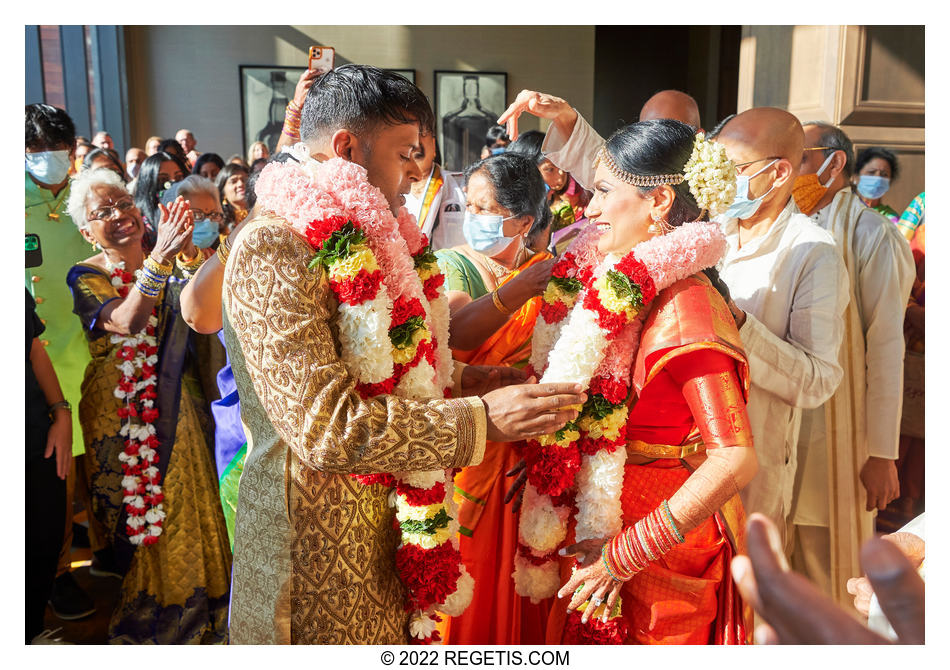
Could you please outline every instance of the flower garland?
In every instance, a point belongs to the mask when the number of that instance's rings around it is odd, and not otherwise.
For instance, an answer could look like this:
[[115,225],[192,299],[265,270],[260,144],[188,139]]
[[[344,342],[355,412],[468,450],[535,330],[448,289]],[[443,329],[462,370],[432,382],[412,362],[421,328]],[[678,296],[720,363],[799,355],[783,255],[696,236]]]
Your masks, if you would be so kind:
[[[156,370],[158,347],[155,331],[158,323],[156,310],[154,307],[145,328],[140,332],[127,335],[112,334],[110,343],[122,345],[117,350],[118,368],[122,374],[113,395],[126,403],[116,411],[122,422],[120,435],[126,438],[123,451],[118,455],[123,471],[122,485],[124,492],[123,501],[127,513],[126,532],[132,545],[151,545],[156,543],[163,530],[163,523],[166,515],[163,506],[162,477],[157,465],[159,461],[159,444],[154,424],[160,414],[155,407],[157,380]],[[124,261],[114,265],[106,258],[107,267],[110,271],[110,281],[122,299],[128,295],[130,286],[141,272],[137,270],[134,275],[124,270]]]
[[[272,164],[264,168],[256,187],[260,205],[286,219],[294,229],[303,234],[316,252],[309,267],[325,272],[338,304],[337,315],[343,364],[356,380],[356,391],[364,398],[385,394],[421,400],[449,396],[453,364],[448,344],[449,309],[442,275],[426,237],[403,207],[394,218],[383,195],[366,180],[365,168],[339,158],[320,163],[311,158],[304,144],[295,145],[289,152],[299,161]],[[457,536],[458,526],[452,470],[353,475],[361,484],[391,487],[390,502],[401,530],[401,542],[396,552],[395,567],[406,590],[406,608],[410,613],[410,639],[416,643],[438,643],[437,611],[454,617],[462,613],[471,601],[474,583],[461,562]]]
[[[514,576],[517,592],[535,602],[554,595],[561,585],[556,552],[566,539],[568,517],[574,512],[576,541],[614,535],[622,529],[621,493],[626,455],[627,425],[632,363],[639,345],[640,332],[650,304],[659,291],[718,262],[727,247],[723,234],[715,223],[690,222],[665,235],[641,243],[619,260],[614,254],[600,260],[595,248],[599,234],[587,233],[578,237],[554,268],[541,311],[544,327],[535,331],[531,364],[534,372],[543,374],[541,381],[583,383],[589,396],[576,419],[555,432],[526,442],[523,452],[526,463],[527,480],[519,527],[520,550],[516,556]],[[587,642],[623,641],[622,622],[618,607],[607,625],[588,623]]]

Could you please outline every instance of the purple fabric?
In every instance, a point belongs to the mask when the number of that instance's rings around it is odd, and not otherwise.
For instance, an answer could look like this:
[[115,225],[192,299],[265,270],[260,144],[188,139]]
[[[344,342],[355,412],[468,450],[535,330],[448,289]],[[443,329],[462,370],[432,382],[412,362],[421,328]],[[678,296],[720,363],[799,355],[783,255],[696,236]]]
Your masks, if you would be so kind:
[[559,230],[553,233],[552,240],[553,244],[559,244],[560,240],[570,235],[575,235],[581,231],[589,222],[587,218],[583,217],[574,223]]
[[[240,409],[240,403],[228,355],[226,365],[218,372],[217,381],[221,398],[211,403],[211,408],[215,423],[215,458],[219,479],[234,456],[247,441],[241,422]],[[223,331],[217,331],[218,338],[224,346]]]

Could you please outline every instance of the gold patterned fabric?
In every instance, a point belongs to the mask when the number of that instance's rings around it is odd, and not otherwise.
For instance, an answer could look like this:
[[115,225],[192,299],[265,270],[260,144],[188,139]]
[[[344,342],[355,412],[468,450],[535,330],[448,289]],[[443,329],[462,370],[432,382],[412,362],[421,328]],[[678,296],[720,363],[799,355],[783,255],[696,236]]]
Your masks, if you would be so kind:
[[[219,504],[214,462],[209,441],[208,414],[192,364],[186,362],[180,384],[180,400],[174,442],[162,483],[166,516],[159,541],[154,545],[136,547],[121,586],[119,601],[110,621],[109,638],[112,643],[226,643],[231,557],[223,515]],[[122,424],[116,413],[121,402],[113,395],[121,374],[116,365],[118,344],[110,343],[110,334],[92,327],[102,305],[118,297],[105,272],[92,266],[82,266],[87,270],[71,283],[76,310],[88,335],[91,358],[81,389],[82,394],[78,409],[86,451],[77,461],[77,470],[88,488],[93,550],[110,548],[122,522],[122,467],[118,457],[125,443],[119,433]],[[158,335],[166,332],[169,319],[181,319],[174,310],[159,309]],[[167,342],[160,340],[160,356],[182,355],[167,350]],[[163,291],[158,304],[163,306],[166,295]]]
[[279,218],[263,215],[247,225],[235,242],[224,273],[224,330],[248,436],[248,455],[241,478],[235,532],[230,641],[237,643],[352,643],[387,644],[408,642],[407,615],[403,606],[403,592],[393,565],[399,535],[393,526],[394,510],[388,506],[388,488],[361,485],[348,474],[442,469],[480,463],[485,445],[484,406],[475,398],[421,402],[386,395],[363,401],[355,391],[355,383],[340,359],[333,319],[337,307],[323,272],[306,268],[313,253],[308,243]]

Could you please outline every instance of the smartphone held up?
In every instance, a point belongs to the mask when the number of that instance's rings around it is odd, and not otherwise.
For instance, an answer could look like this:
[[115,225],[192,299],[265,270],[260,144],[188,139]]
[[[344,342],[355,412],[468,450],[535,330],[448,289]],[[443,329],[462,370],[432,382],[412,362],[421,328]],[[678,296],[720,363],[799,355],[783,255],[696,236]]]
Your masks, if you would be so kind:
[[315,68],[321,75],[333,69],[334,64],[335,50],[333,47],[319,46],[311,46],[309,49],[308,69],[314,70]]

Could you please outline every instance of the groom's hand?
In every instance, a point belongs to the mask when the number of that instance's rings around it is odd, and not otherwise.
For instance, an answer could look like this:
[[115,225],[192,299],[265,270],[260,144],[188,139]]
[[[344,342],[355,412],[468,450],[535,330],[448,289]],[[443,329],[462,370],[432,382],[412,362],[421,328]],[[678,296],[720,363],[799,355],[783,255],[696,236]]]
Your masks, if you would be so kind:
[[528,375],[522,370],[505,366],[469,365],[463,369],[460,380],[462,396],[482,396],[494,390],[514,384],[524,384]]
[[499,442],[507,442],[525,439],[553,432],[563,427],[565,423],[577,418],[580,406],[588,399],[581,384],[555,383],[535,384],[532,377],[527,384],[504,387],[485,394],[482,399],[486,409],[487,423],[487,440]]

